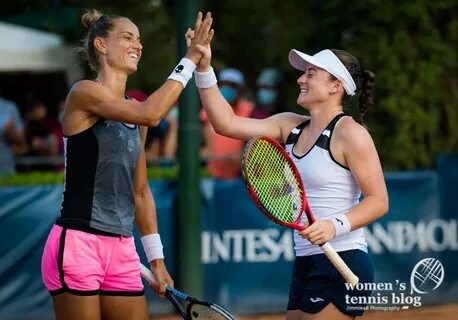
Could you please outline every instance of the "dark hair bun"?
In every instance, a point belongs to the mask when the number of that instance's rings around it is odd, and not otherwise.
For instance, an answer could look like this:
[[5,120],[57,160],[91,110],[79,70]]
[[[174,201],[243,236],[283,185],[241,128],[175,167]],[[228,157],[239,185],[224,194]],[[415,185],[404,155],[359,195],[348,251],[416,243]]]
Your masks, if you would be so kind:
[[81,19],[82,24],[88,29],[92,27],[92,25],[98,21],[103,15],[102,13],[94,9],[89,9],[91,10],[87,10],[86,13],[84,13]]

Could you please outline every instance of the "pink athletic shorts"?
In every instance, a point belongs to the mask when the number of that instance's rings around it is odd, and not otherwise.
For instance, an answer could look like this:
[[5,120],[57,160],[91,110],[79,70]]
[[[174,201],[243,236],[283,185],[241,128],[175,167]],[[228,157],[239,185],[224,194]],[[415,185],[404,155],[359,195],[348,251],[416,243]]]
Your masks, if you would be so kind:
[[60,226],[54,225],[48,237],[42,257],[42,277],[45,287],[49,290],[51,295],[55,295],[65,292],[77,295],[107,295],[140,296],[144,294],[144,288],[141,280],[139,264],[140,260],[135,248],[134,237],[113,236],[97,235],[82,231],[64,228]]

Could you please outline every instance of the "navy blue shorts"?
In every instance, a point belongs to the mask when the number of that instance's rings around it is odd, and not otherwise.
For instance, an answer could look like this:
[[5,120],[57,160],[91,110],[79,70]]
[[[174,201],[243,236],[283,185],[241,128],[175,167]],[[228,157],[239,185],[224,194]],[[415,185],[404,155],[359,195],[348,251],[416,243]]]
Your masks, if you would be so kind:
[[[294,264],[290,289],[288,306],[287,310],[300,310],[307,313],[316,313],[320,311],[330,303],[332,303],[343,313],[352,316],[361,316],[364,311],[365,304],[347,304],[350,297],[369,297],[372,291],[347,290],[344,279],[324,254],[315,254],[317,255],[296,257]],[[349,250],[338,253],[348,266],[359,278],[359,283],[374,283],[374,275],[372,263],[368,254],[360,250]],[[360,300],[357,298],[353,298],[353,301]]]

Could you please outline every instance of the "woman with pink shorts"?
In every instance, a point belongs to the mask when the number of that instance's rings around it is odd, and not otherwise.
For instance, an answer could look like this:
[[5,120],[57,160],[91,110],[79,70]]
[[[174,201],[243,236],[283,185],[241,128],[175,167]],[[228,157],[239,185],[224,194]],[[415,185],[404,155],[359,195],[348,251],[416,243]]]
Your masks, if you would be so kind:
[[164,264],[161,240],[158,233],[155,204],[147,180],[144,148],[147,126],[156,126],[173,105],[191,77],[196,65],[202,57],[196,45],[208,45],[213,35],[211,28],[212,20],[210,13],[203,20],[202,13],[198,14],[195,27],[197,32],[185,56],[178,64],[165,83],[142,103],[125,96],[127,77],[136,71],[142,52],[139,31],[136,25],[124,17],[104,15],[94,9],[82,15],[82,23],[88,29],[83,50],[87,55],[89,65],[97,74],[96,80],[83,80],[74,84],[67,97],[63,114],[63,125],[66,167],[62,206],[59,217],[49,234],[42,258],[42,279],[52,297],[57,320],[149,319],[139,268],[140,261],[135,246],[132,232],[134,220],[142,236],[141,240],[152,271],[158,281],[157,292],[163,297],[166,285],[173,286],[173,282]]

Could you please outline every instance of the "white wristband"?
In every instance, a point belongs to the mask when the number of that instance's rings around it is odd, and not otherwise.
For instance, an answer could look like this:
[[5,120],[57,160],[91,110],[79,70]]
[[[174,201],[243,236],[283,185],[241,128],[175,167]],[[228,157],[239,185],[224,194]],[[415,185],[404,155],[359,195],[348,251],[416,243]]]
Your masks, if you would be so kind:
[[217,83],[217,79],[213,69],[212,67],[210,70],[206,72],[202,72],[194,71],[195,77],[195,82],[197,87],[200,88],[209,88],[216,85]]
[[163,251],[163,247],[161,242],[160,235],[156,233],[157,234],[151,234],[141,237],[141,241],[147,258],[148,262],[150,262],[157,259],[164,259]]
[[191,78],[194,70],[195,70],[196,66],[191,60],[186,58],[182,58],[176,67],[175,67],[173,72],[169,75],[168,80],[172,80],[180,82],[183,86],[184,89]]
[[329,217],[328,220],[330,220],[333,224],[335,228],[336,232],[335,238],[336,237],[348,233],[351,231],[351,225],[346,215],[344,214],[337,214]]

